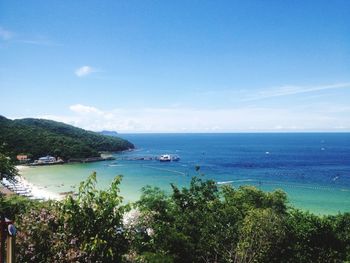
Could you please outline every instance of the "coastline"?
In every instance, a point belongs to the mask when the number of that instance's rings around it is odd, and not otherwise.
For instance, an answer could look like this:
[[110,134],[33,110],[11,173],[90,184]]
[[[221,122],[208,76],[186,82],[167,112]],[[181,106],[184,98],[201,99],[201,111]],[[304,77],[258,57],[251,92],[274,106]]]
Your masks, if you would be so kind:
[[[348,135],[319,134],[310,136],[305,134],[299,135],[238,135],[234,134],[216,135],[207,135],[162,135],[161,137],[153,135],[129,135],[128,139],[136,142],[139,146],[136,150],[113,154],[117,161],[107,162],[83,163],[36,167],[23,170],[21,174],[31,183],[59,195],[71,191],[77,191],[78,184],[86,179],[93,171],[97,172],[98,189],[108,189],[110,183],[116,175],[123,175],[123,179],[120,185],[121,194],[127,202],[137,201],[141,194],[140,189],[146,185],[156,186],[167,191],[171,191],[170,183],[174,183],[180,187],[189,185],[191,176],[198,175],[195,170],[195,165],[200,165],[200,171],[205,177],[221,183],[231,181],[235,188],[244,185],[252,185],[263,191],[272,191],[276,189],[281,189],[287,193],[290,204],[298,209],[307,210],[316,214],[336,214],[340,212],[349,212],[350,202],[350,178],[346,176],[349,172]],[[181,155],[180,162],[165,163],[153,160],[143,160],[147,157],[158,156],[165,153]]]
[[[80,158],[72,159],[66,162],[42,163],[27,165],[20,164],[15,166],[18,171],[18,176],[15,176],[15,180],[19,183],[20,187],[26,188],[26,191],[30,193],[30,199],[46,200],[53,200],[58,201],[64,199],[67,195],[72,194],[74,195],[74,191],[68,190],[58,193],[48,190],[46,186],[40,186],[32,183],[28,181],[23,172],[24,170],[33,168],[39,166],[51,166],[72,164],[76,164],[81,163],[81,164],[115,160],[116,158],[112,156],[110,152],[101,153],[101,157]],[[23,193],[17,192],[4,185],[3,187],[8,194],[15,194],[25,196]],[[131,151],[129,149],[124,151]]]
[[15,167],[19,170],[18,171],[19,175],[15,177],[18,182],[19,182],[29,190],[33,196],[32,199],[52,200],[61,200],[65,197],[64,196],[54,193],[44,188],[46,187],[40,187],[31,183],[23,176],[22,171],[25,169],[29,169],[29,166],[19,165]]

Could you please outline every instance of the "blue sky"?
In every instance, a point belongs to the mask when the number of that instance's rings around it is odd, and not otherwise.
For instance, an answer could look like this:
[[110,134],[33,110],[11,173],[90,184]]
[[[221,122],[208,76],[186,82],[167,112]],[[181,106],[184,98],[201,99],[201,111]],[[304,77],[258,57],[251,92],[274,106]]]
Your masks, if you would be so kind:
[[131,1],[9,1],[0,1],[0,114],[10,118],[35,117],[48,118],[69,123],[86,129],[97,130],[107,129],[122,132],[190,132],[281,131],[350,131],[350,1]]

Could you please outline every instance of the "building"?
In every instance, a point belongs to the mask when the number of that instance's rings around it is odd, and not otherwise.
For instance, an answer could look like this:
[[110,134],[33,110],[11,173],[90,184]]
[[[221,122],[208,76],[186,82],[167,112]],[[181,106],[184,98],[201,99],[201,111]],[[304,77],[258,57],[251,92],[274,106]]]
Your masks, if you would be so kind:
[[39,158],[38,161],[38,163],[51,163],[56,162],[56,158],[52,156],[48,155],[47,156]]
[[28,157],[28,155],[20,154],[21,155],[17,155],[16,157],[18,161],[22,162],[26,162],[30,160]]

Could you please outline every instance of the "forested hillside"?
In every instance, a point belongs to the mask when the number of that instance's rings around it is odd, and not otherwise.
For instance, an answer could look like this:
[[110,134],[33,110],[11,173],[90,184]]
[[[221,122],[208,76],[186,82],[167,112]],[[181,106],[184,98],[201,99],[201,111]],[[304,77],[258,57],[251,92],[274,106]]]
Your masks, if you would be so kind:
[[99,151],[119,151],[134,148],[134,145],[128,141],[117,137],[106,136],[62,123],[49,120],[28,118],[24,119],[10,120],[0,115],[0,143],[14,156],[18,154],[29,154],[31,158],[35,159],[41,156],[49,154],[55,156],[59,156],[65,159],[74,158],[82,158],[99,156]]
[[114,131],[112,131],[104,130],[97,133],[108,136],[115,136],[113,137],[118,136],[118,133]]

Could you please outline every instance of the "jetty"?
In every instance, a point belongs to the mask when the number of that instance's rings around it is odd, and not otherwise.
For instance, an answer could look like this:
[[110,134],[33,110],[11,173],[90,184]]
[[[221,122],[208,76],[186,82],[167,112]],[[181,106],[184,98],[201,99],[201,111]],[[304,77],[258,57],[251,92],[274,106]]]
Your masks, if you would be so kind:
[[[158,161],[162,161],[162,157],[163,155],[159,156],[141,156],[127,157],[121,158],[121,160],[130,161],[154,161],[152,160]],[[181,158],[177,155],[171,155],[167,154],[169,157],[168,161],[179,161],[180,159]]]
[[107,156],[109,157],[97,157],[81,158],[72,158],[68,160],[68,163],[88,163],[92,162],[107,161],[116,160],[116,158],[112,156]]

